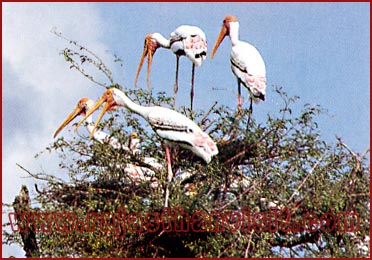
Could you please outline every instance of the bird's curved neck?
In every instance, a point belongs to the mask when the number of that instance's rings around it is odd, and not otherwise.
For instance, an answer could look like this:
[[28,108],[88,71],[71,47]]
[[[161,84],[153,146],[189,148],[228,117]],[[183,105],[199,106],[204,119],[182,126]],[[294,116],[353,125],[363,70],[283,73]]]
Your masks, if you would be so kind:
[[153,39],[162,47],[164,48],[168,48],[169,50],[170,46],[170,40],[166,39],[164,36],[159,33],[153,33],[152,38]]
[[239,41],[239,23],[237,22],[230,22],[229,27],[230,25],[229,31],[229,35],[231,42],[233,46],[237,44]]
[[151,107],[146,107],[139,105],[135,103],[123,92],[119,90],[118,90],[114,93],[117,95],[116,98],[117,102],[121,105],[136,113],[145,118],[147,118],[149,113],[151,112]]

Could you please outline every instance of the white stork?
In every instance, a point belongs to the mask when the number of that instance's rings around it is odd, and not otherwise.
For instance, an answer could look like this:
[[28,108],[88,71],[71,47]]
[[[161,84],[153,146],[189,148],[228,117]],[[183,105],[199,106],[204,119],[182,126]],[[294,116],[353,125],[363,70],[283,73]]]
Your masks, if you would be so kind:
[[249,91],[250,95],[250,112],[252,112],[252,99],[256,102],[260,100],[265,100],[266,90],[266,71],[265,64],[258,50],[252,45],[246,42],[239,40],[239,22],[233,15],[227,15],[223,22],[222,28],[211,53],[211,57],[212,59],[217,49],[225,36],[229,35],[232,46],[230,57],[232,71],[237,78],[238,86],[238,109],[241,110],[241,91],[240,86],[241,82]]
[[[173,177],[171,164],[170,147],[171,144],[177,144],[184,148],[191,150],[195,154],[203,159],[208,164],[213,156],[218,154],[218,149],[215,143],[210,137],[210,136],[201,130],[199,126],[187,117],[173,110],[158,106],[146,107],[138,105],[128,98],[125,93],[115,88],[111,88],[106,90],[100,100],[89,110],[85,116],[79,123],[77,127],[96,110],[99,108],[102,103],[107,102],[98,118],[94,127],[97,127],[104,114],[107,110],[114,109],[119,106],[123,106],[144,118],[158,135],[163,139],[165,146],[167,165],[168,163],[168,173],[167,180],[169,184]],[[166,188],[165,202],[164,206],[167,207],[168,205],[169,190]]]
[[135,81],[136,86],[138,78],[145,57],[148,56],[147,83],[148,88],[150,88],[150,73],[152,58],[158,47],[169,49],[176,55],[176,75],[174,87],[174,107],[176,103],[176,97],[178,90],[178,79],[179,57],[185,55],[192,61],[192,69],[191,90],[190,94],[191,100],[191,111],[193,108],[194,86],[194,76],[195,66],[200,66],[206,58],[207,52],[207,45],[205,33],[197,26],[183,25],[170,34],[170,40],[167,39],[159,33],[148,34],[145,39],[144,48],[137,71]]
[[[128,148],[123,146],[123,148],[120,143],[116,138],[112,137],[109,136],[109,135],[102,131],[96,130],[94,128],[94,124],[92,118],[92,116],[88,116],[85,120],[87,129],[90,134],[93,135],[93,138],[101,143],[109,143],[112,147],[116,149],[120,149],[121,147],[126,150],[128,150]],[[64,127],[65,127],[73,120],[79,115],[84,116],[86,115],[87,111],[93,107],[94,103],[91,99],[87,98],[81,98],[78,102],[77,106],[75,108],[69,115],[56,131],[53,137],[55,138]]]
[[[139,154],[139,142],[138,136],[135,132],[130,135],[129,145],[129,149],[125,146],[120,144],[118,140],[102,131],[95,129],[95,127],[92,119],[92,115],[90,115],[84,119],[86,127],[88,131],[93,138],[101,143],[108,143],[115,149],[119,149],[121,148],[128,152],[130,151],[134,154]],[[131,164],[126,164],[125,166],[121,165],[119,167],[124,169],[125,173],[129,176],[132,181],[137,184],[144,181],[154,181],[155,172],[151,170],[146,167],[142,167]],[[81,98],[75,108],[57,130],[54,135],[54,139],[58,135],[60,131],[79,115],[85,116],[89,110],[93,107],[94,103],[91,99],[87,98]],[[144,157],[143,162],[158,170],[164,167],[154,158],[148,157]]]

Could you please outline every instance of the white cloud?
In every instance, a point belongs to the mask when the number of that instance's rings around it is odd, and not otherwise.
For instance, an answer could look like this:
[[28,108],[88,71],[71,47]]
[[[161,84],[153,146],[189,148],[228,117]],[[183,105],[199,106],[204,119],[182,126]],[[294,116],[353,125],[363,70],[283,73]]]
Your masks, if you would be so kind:
[[[89,48],[98,52],[101,56],[107,48],[103,45],[104,23],[100,16],[99,11],[94,4],[83,3],[3,3],[2,15],[3,47],[3,68],[3,85],[3,117],[10,118],[3,127],[7,133],[7,139],[3,141],[3,166],[2,171],[3,187],[3,203],[11,203],[19,191],[22,184],[27,184],[32,195],[34,180],[21,178],[28,175],[16,166],[16,162],[33,172],[48,171],[52,173],[57,169],[58,161],[47,155],[35,160],[34,155],[42,150],[53,141],[52,137],[55,130],[77,103],[78,99],[84,96],[96,99],[102,90],[76,72],[70,70],[68,65],[58,52],[69,44],[50,32],[52,28],[56,27],[68,37],[82,44],[87,44]],[[20,249],[16,250],[12,247],[3,246],[3,257],[15,256],[23,258],[24,252]],[[34,118],[40,121],[31,124],[34,114],[40,114]],[[14,101],[23,102],[28,104],[13,104]],[[27,118],[28,125],[21,118]]]

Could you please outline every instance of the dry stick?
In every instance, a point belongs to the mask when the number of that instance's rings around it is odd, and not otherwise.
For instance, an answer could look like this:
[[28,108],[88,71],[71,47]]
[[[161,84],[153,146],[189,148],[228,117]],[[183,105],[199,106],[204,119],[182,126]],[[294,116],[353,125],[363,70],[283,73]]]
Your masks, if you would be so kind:
[[204,127],[203,131],[206,131],[209,127],[213,125],[213,123],[217,120],[213,119],[212,119],[208,125]]
[[248,257],[248,253],[251,241],[252,240],[253,230],[250,232],[248,243],[245,251],[244,258],[247,258]]
[[336,135],[336,138],[342,146],[343,146],[356,158],[358,157],[356,153],[351,150],[341,139],[341,138]]
[[[342,142],[341,138],[336,135],[336,138],[342,146],[350,152],[350,153],[354,158],[356,162],[355,163],[355,169],[352,170],[351,180],[349,189],[350,193],[353,193],[354,191],[355,178],[358,171],[359,172],[361,168],[361,162],[359,162],[365,158],[365,156],[369,150],[368,148],[366,151],[361,157],[350,149],[344,142]],[[350,205],[354,204],[353,203],[353,198],[351,195],[349,201]]]
[[323,158],[325,156],[321,156],[323,157],[320,157],[318,161],[315,164],[310,170],[309,174],[306,176],[298,187],[293,193],[289,199],[287,200],[286,204],[287,204],[292,200],[295,195],[302,187],[305,183],[309,177],[310,176],[314,173],[313,172],[315,169],[319,164]]
[[356,160],[356,170],[357,172],[360,168],[360,161],[364,159],[366,155],[369,151],[370,149],[368,148],[364,153],[362,156],[360,156],[351,150],[351,148],[342,141],[340,137],[336,136],[336,138],[342,146],[346,148],[352,155]]
[[214,108],[218,103],[216,100],[215,102],[210,108],[208,111],[203,117],[200,121],[200,123],[201,125],[205,123],[204,122],[206,119],[211,113]]
[[[41,177],[40,174],[34,174],[29,171],[19,164],[17,162],[16,165],[27,173],[32,177],[39,180],[48,181],[52,179],[55,179],[59,181],[61,185],[62,184],[63,184],[67,183],[63,180],[54,176],[50,176],[49,178],[47,177]],[[25,178],[24,176],[23,178]]]

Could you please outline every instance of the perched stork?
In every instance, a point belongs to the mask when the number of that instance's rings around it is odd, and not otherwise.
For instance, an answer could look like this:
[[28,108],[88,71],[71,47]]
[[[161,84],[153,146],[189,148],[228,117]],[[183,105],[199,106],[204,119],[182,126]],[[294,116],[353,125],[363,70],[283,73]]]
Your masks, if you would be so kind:
[[239,21],[233,16],[227,15],[223,22],[222,28],[211,53],[211,57],[212,59],[217,49],[225,36],[229,35],[232,46],[230,57],[231,67],[232,71],[237,78],[238,86],[238,109],[241,110],[241,89],[240,85],[241,83],[249,90],[250,96],[250,112],[252,112],[252,99],[256,102],[260,100],[265,100],[266,88],[266,73],[265,64],[258,50],[252,45],[246,42],[239,40]]
[[[102,143],[109,143],[112,147],[116,149],[120,149],[122,147],[119,141],[115,138],[114,137],[110,137],[109,135],[102,131],[96,130],[94,128],[94,124],[92,118],[92,116],[88,116],[85,120],[86,124],[86,127],[88,131],[93,137],[96,140]],[[86,115],[87,111],[93,107],[94,103],[93,101],[88,98],[83,98],[78,101],[78,102],[77,106],[75,108],[69,115],[56,131],[54,135],[54,138],[58,135],[60,131],[79,115],[84,116]],[[124,147],[123,148],[127,150],[127,149],[128,148]]]
[[[96,130],[92,119],[92,115],[90,115],[83,120],[85,120],[86,128],[93,138],[101,143],[109,143],[113,148],[117,149],[121,148],[133,154],[139,155],[139,142],[138,135],[134,132],[130,135],[129,148],[123,145],[115,138],[110,136],[102,131]],[[150,181],[154,182],[155,172],[151,170],[146,167],[142,167],[131,164],[127,164],[125,165],[119,165],[119,167],[124,169],[124,171],[134,183],[138,184],[144,181]],[[54,138],[58,135],[60,131],[74,119],[80,115],[85,116],[89,110],[94,106],[94,102],[88,98],[83,98],[79,100],[77,105],[64,122],[60,126],[54,134]],[[148,157],[144,157],[143,162],[158,170],[163,168],[163,165],[158,162],[155,158]]]
[[148,89],[150,86],[150,73],[152,58],[158,47],[169,49],[176,55],[176,75],[174,87],[174,107],[176,103],[176,97],[178,90],[178,79],[179,57],[185,55],[192,61],[192,69],[191,90],[190,94],[191,102],[191,111],[193,108],[194,86],[194,76],[195,66],[200,66],[206,58],[207,52],[207,45],[205,33],[197,26],[182,25],[172,32],[169,40],[167,39],[159,33],[148,34],[145,39],[144,48],[137,71],[135,81],[135,86],[137,83],[138,77],[145,58],[148,55],[147,82]]
[[[191,120],[183,115],[173,110],[158,106],[147,107],[141,106],[135,103],[123,92],[115,88],[107,89],[100,100],[89,110],[85,116],[79,123],[77,127],[96,110],[99,108],[102,103],[107,102],[98,118],[94,127],[97,127],[104,114],[107,110],[114,109],[119,106],[123,106],[144,118],[158,135],[163,139],[165,146],[167,165],[168,163],[168,173],[167,180],[169,184],[173,177],[171,164],[170,147],[171,144],[177,144],[184,148],[191,150],[195,154],[203,159],[208,164],[213,156],[218,154],[218,149],[214,141]],[[168,206],[169,189],[167,187],[165,197],[165,202],[164,207]]]

